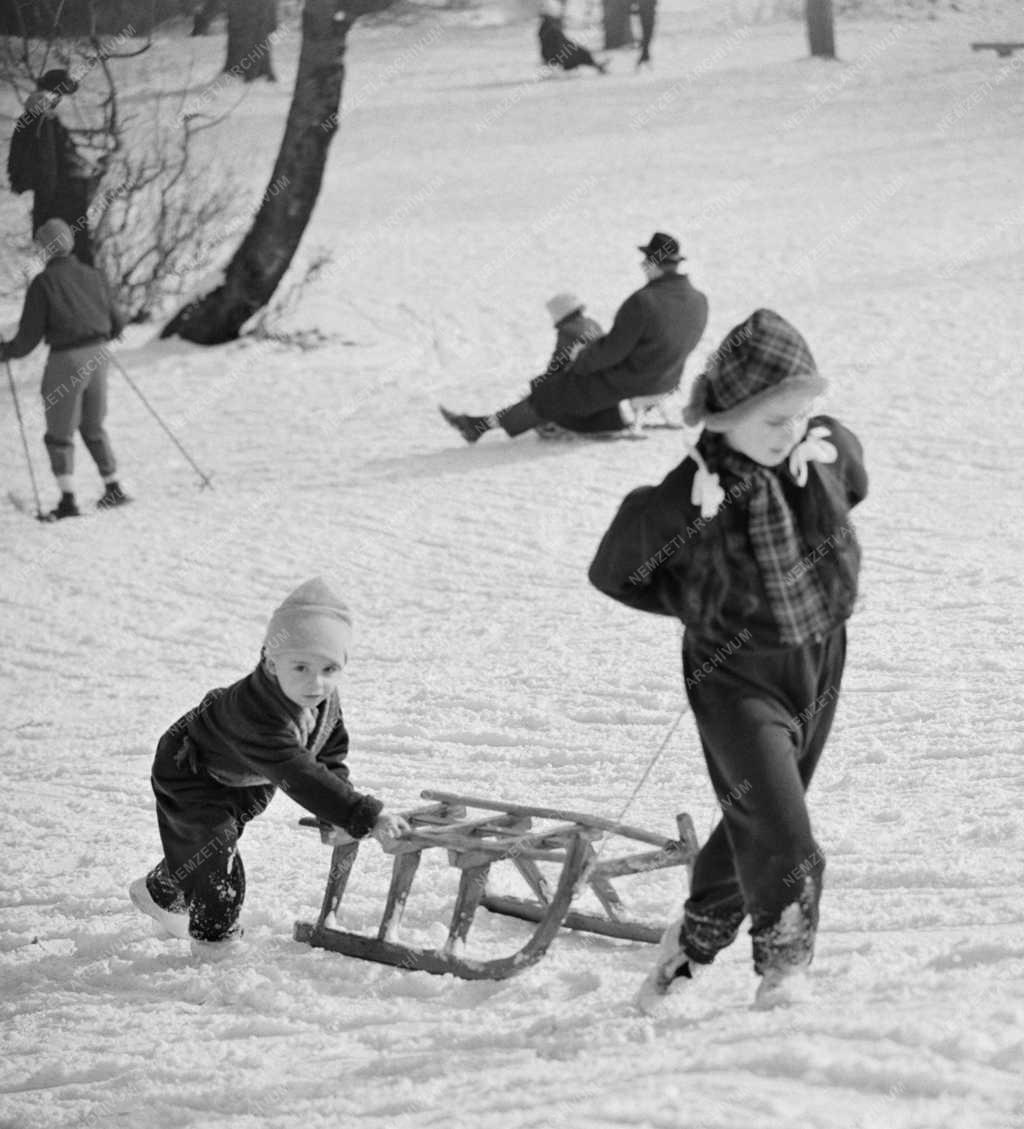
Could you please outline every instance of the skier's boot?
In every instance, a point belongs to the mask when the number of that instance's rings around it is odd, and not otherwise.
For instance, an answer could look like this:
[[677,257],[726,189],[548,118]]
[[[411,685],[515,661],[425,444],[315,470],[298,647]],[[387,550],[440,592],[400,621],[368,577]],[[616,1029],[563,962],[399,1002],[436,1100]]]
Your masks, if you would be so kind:
[[42,522],[53,522],[67,518],[82,516],[73,493],[63,492],[57,507],[48,513],[39,517]]
[[104,492],[95,505],[101,510],[110,509],[127,504],[133,500],[124,492],[118,481],[111,481],[106,484]]

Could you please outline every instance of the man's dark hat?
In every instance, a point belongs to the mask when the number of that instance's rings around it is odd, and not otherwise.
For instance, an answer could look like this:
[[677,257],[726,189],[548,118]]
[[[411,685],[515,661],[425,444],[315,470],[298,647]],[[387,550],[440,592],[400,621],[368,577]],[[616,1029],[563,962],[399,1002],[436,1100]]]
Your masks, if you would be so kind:
[[663,232],[655,232],[646,246],[641,245],[637,248],[646,254],[647,259],[657,264],[679,262],[683,260],[679,245],[675,238]]
[[53,69],[46,72],[37,80],[36,85],[38,90],[64,95],[74,94],[78,88],[78,83],[71,76],[66,69]]

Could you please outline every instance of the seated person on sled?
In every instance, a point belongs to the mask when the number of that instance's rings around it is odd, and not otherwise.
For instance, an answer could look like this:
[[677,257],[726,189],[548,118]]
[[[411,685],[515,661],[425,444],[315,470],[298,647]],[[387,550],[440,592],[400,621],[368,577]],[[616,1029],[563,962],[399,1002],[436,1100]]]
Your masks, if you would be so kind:
[[606,73],[607,64],[596,60],[589,50],[569,38],[563,30],[562,16],[556,7],[545,5],[541,11],[538,35],[542,60],[546,67],[553,69],[558,67],[568,72],[584,65],[593,67],[603,74]]
[[[600,337],[597,324],[582,316],[582,305],[576,311],[564,311],[564,306],[575,302],[569,295],[559,295],[548,304],[559,330],[558,343],[547,372],[533,380],[528,397],[489,416],[476,416],[454,413],[442,407],[441,414],[470,444],[486,431],[500,426],[511,438],[537,428],[541,435],[564,432],[589,433],[615,431],[627,428],[618,404],[625,399],[671,393],[678,387],[686,359],[700,340],[707,322],[708,304],[705,295],[692,286],[687,275],[678,269],[682,258],[676,239],[659,231],[641,250],[647,284],[627,298],[618,311],[610,332]],[[569,343],[571,334],[584,346],[575,353]]]

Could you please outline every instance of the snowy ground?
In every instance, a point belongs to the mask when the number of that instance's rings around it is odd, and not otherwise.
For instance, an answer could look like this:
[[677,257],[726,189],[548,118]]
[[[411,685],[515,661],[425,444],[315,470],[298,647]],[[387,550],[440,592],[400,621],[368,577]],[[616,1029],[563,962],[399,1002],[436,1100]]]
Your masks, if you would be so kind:
[[[535,81],[533,26],[356,28],[350,52],[345,114],[304,254],[330,247],[338,265],[290,322],[333,334],[318,351],[249,342],[206,352],[134,330],[119,356],[217,483],[206,493],[118,376],[109,426],[137,504],[122,512],[43,528],[8,506],[0,515],[4,555],[2,599],[3,755],[0,1126],[244,1129],[454,1126],[464,1129],[1013,1129],[1024,1125],[1024,911],[1022,907],[1021,538],[1015,480],[1024,459],[1021,162],[1024,62],[969,51],[971,38],[1024,37],[1018,5],[973,5],[936,19],[841,24],[839,65],[807,61],[799,23],[730,24],[719,7],[689,1],[661,14],[653,73],[637,76],[622,55],[609,75]],[[292,942],[292,921],[316,914],[329,857],[283,797],[246,834],[248,950],[230,966],[198,967],[181,942],[155,940],[124,890],[159,854],[147,775],[155,737],[208,688],[241,677],[255,660],[269,610],[297,582],[326,568],[342,578],[358,616],[359,640],[344,693],[356,781],[402,808],[429,786],[620,815],[683,704],[676,628],[615,606],[586,585],[586,564],[622,493],[661,476],[681,457],[678,435],[658,432],[645,443],[549,445],[490,436],[469,450],[437,419],[435,403],[489,410],[517,395],[551,349],[542,300],[557,288],[578,288],[603,323],[640,279],[634,247],[657,227],[680,233],[712,308],[702,353],[756,305],[773,305],[802,328],[836,387],[831,408],[864,438],[873,492],[857,516],[867,564],[838,724],[812,795],[817,832],[830,858],[813,1004],[786,1013],[756,1014],[745,937],[702,983],[688,1010],[645,1021],[627,1004],[651,957],[648,947],[564,935],[537,968],[507,983],[467,983],[358,962]],[[687,717],[627,810],[628,821],[670,834],[676,810],[691,811],[703,838],[716,812]],[[261,188],[268,178],[294,71],[294,39],[279,50],[280,87],[254,91],[216,141]],[[453,889],[452,872],[434,859],[422,871],[406,917],[411,940],[438,938]],[[350,887],[345,924],[371,930],[382,905],[387,861],[371,844]],[[682,896],[668,871],[622,885],[638,915],[662,919]],[[140,86],[194,50],[213,75],[222,42],[167,42],[140,64]],[[36,393],[42,353],[14,367],[47,500]],[[0,475],[4,491],[30,492],[6,390]],[[472,938],[484,953],[518,947],[524,927],[483,914]],[[79,479],[83,499],[99,491],[83,451]],[[22,202],[3,198],[4,222],[22,223]]]

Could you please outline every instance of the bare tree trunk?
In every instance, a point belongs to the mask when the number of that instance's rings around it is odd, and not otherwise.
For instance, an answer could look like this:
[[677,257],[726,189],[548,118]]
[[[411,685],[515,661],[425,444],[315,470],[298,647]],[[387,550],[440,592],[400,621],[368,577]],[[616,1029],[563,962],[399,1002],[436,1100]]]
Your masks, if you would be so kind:
[[250,82],[258,78],[276,81],[272,67],[270,38],[277,25],[276,0],[227,0],[228,26],[227,56],[224,71]]
[[633,37],[630,16],[631,0],[602,0],[604,39],[604,49],[608,50],[620,47],[633,45]]
[[834,59],[836,57],[834,31],[833,0],[807,0],[806,7],[807,28],[811,54],[815,56]]
[[192,36],[203,36],[208,34],[212,22],[223,7],[223,0],[203,0],[200,6],[195,10],[193,20]]
[[317,200],[331,140],[338,127],[347,34],[358,15],[387,5],[391,0],[356,0],[362,11],[353,11],[354,3],[335,14],[337,0],[306,0],[302,17],[302,42],[295,88],[284,135],[269,186],[251,228],[226,269],[223,284],[178,312],[161,333],[162,337],[177,335],[200,344],[217,344],[236,339],[244,323],[269,301],[293,258]]

